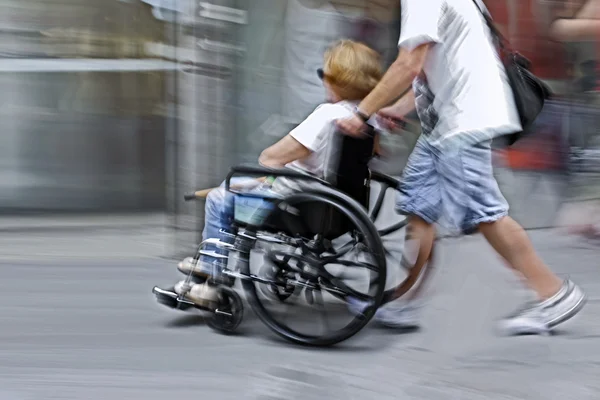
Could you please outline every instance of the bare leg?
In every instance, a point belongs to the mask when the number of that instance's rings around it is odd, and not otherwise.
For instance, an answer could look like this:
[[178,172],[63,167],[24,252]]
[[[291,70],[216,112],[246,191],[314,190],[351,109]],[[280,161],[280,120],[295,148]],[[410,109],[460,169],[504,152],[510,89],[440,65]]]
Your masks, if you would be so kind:
[[435,241],[430,255],[430,256],[420,273],[421,277],[418,277],[418,281],[413,286],[412,291],[410,288],[405,298],[408,302],[412,302],[418,299],[421,295],[426,285],[429,281],[433,270],[433,264],[435,248]]
[[536,253],[532,245],[523,228],[515,221],[509,217],[505,217],[495,222],[481,224],[479,228],[482,233],[493,248],[506,260],[508,264],[522,275],[530,288],[535,291],[542,300],[550,298],[558,292],[562,286],[562,282],[544,263]]
[[[429,261],[432,253],[435,236],[435,227],[419,217],[413,215],[409,217],[409,224],[407,228],[407,240],[412,239],[419,243],[417,258],[414,265],[411,269],[409,275],[404,281],[396,290],[391,300],[399,298],[408,292],[415,284],[421,275],[423,269]],[[411,293],[410,299],[416,298],[419,293],[419,288],[417,288],[415,293]]]

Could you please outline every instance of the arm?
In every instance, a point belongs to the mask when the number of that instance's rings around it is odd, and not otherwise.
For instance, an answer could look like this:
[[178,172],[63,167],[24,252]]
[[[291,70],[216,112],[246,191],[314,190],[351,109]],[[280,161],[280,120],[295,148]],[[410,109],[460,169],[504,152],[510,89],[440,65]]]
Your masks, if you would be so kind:
[[587,41],[597,40],[600,35],[600,20],[592,19],[559,19],[552,24],[550,28],[550,33],[553,38],[559,41],[564,42]]
[[598,19],[600,16],[600,0],[588,0],[576,15],[576,19]]
[[[401,50],[397,59],[388,70],[375,88],[360,104],[357,111],[364,117],[356,115],[347,119],[338,121],[339,128],[348,134],[356,136],[361,135],[365,117],[373,115],[390,103],[409,88],[413,80],[421,71],[427,55],[429,44],[424,44],[411,51]],[[393,107],[403,108],[414,107],[414,93],[410,89]]]
[[382,125],[390,134],[399,133],[398,127],[400,126],[401,121],[405,123],[408,122],[405,117],[415,110],[415,95],[413,89],[411,88],[395,103],[388,107],[381,109],[378,114],[379,118],[378,123]]
[[300,160],[307,157],[313,152],[321,148],[325,140],[331,124],[340,113],[347,113],[346,109],[340,106],[326,104],[318,107],[301,123],[280,141],[263,151],[259,158],[259,163],[265,167],[280,168],[293,161]]
[[289,134],[275,144],[269,147],[262,152],[259,158],[259,164],[265,167],[276,168],[281,168],[293,161],[305,158],[312,152],[307,148]]
[[600,35],[600,0],[588,0],[584,6],[580,10],[573,19],[558,19],[550,26],[550,33],[553,38],[562,42],[585,41],[597,40]]
[[398,44],[399,52],[397,57],[374,90],[364,99],[358,107],[358,111],[366,116],[371,116],[406,92],[410,87],[414,78],[420,74],[426,60],[429,48],[433,44],[441,42],[439,34],[439,24],[442,17],[445,3],[443,0],[401,0],[402,19],[401,24],[401,32]]
[[441,41],[439,34],[439,21],[443,14],[444,0],[401,0],[402,12],[402,25],[401,34],[398,45],[400,49],[397,58],[374,89],[359,105],[355,116],[337,122],[340,129],[350,135],[359,136],[364,128],[364,121],[404,93],[410,86],[415,77],[422,71],[430,46]]
[[414,111],[416,107],[415,104],[415,95],[413,89],[411,88],[394,104],[381,110],[380,113],[381,116],[394,119],[402,119],[408,114]]
[[[419,46],[411,51],[401,49],[396,60],[387,71],[380,82],[375,88],[358,106],[358,110],[362,113],[369,116],[374,114],[385,106],[389,104],[402,93],[409,89],[413,81],[422,71],[429,47],[428,43]],[[396,104],[406,107],[406,104],[410,102],[411,92],[412,94],[412,106],[414,109],[414,93],[410,90],[408,96],[403,96]]]

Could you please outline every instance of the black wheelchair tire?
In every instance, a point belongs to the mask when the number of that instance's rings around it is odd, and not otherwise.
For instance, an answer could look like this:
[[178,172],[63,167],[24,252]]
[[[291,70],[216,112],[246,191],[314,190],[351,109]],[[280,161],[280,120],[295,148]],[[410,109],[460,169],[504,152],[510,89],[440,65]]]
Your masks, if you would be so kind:
[[[333,206],[344,213],[358,227],[363,231],[365,242],[378,262],[377,291],[374,296],[374,306],[370,308],[360,316],[355,316],[351,323],[342,329],[327,335],[317,336],[303,334],[292,330],[280,323],[270,314],[261,301],[258,295],[258,290],[253,280],[242,280],[242,285],[248,301],[253,310],[262,322],[271,330],[278,335],[295,344],[318,347],[333,346],[352,337],[362,330],[370,321],[383,300],[386,278],[386,262],[384,246],[373,223],[362,206],[350,198],[338,192],[329,191],[325,192],[303,192],[290,195],[284,198],[282,202],[305,201],[321,201]],[[250,274],[250,266],[248,262],[241,265],[242,274]]]
[[[218,290],[219,305],[218,305],[216,310],[211,314],[206,323],[212,329],[222,334],[231,335],[241,323],[243,318],[243,301],[236,291],[229,287],[221,286]],[[219,314],[219,307],[225,307],[227,311],[231,313],[231,317]]]

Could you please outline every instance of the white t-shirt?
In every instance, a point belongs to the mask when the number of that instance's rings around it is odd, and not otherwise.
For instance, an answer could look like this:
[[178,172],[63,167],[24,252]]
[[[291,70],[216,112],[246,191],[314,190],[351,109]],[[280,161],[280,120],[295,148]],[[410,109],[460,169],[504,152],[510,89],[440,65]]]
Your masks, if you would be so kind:
[[[462,141],[472,143],[521,130],[519,119],[506,73],[493,44],[491,34],[483,17],[472,0],[402,0],[402,21],[399,47],[411,51],[424,43],[432,43],[424,67],[426,83],[433,96],[431,105],[437,117],[434,126],[427,136],[429,142],[440,147]],[[481,1],[477,0],[480,7],[487,14],[487,10]]]
[[[335,120],[346,118],[354,114],[358,102],[342,101],[337,103],[327,103],[319,105],[306,119],[290,132],[290,136],[312,152],[307,158],[291,162],[287,166],[308,172],[322,178],[324,177],[324,169],[328,162],[328,158],[335,149],[332,149],[330,145],[332,136],[336,129]],[[378,133],[387,133],[373,116],[368,122]]]
[[312,152],[306,159],[291,162],[288,166],[308,172],[322,178],[330,149],[328,145],[332,136],[336,129],[335,120],[351,116],[356,105],[350,102],[343,101],[343,102],[323,104],[318,106],[306,119],[290,132],[290,136]]

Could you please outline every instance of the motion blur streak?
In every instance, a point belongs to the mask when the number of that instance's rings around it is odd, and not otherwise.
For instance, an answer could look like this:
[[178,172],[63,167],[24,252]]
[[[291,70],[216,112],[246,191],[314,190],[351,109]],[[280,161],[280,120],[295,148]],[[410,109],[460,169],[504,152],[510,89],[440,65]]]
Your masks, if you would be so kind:
[[[276,340],[248,310],[239,336],[221,336],[208,329],[199,315],[174,314],[156,304],[149,289],[158,282],[171,282],[176,276],[176,261],[193,253],[203,224],[203,204],[183,203],[183,193],[220,184],[232,164],[256,161],[261,151],[289,132],[323,100],[325,93],[315,70],[322,67],[323,52],[332,41],[344,37],[364,41],[380,52],[386,67],[397,57],[401,0],[0,0],[0,321],[0,399],[161,399],[178,396],[224,399],[559,399],[599,399],[597,342],[600,234],[600,113],[597,12],[588,10],[584,0],[485,0],[500,30],[533,64],[534,70],[555,92],[527,138],[508,149],[497,143],[495,173],[514,218],[527,228],[538,251],[554,271],[579,281],[591,298],[583,319],[549,341],[544,338],[504,340],[493,335],[492,322],[519,302],[520,295],[509,291],[509,275],[478,236],[456,239],[443,230],[438,268],[421,332],[403,335],[369,326],[358,337],[334,350],[310,351]],[[412,114],[399,134],[382,137],[383,155],[372,168],[399,177],[419,134],[419,123]],[[393,253],[402,252],[404,232],[384,240]],[[384,203],[383,226],[395,217],[391,193]],[[390,281],[402,273],[391,258],[388,262]],[[567,21],[586,20],[590,24],[573,30]],[[541,370],[552,379],[539,386]]]

